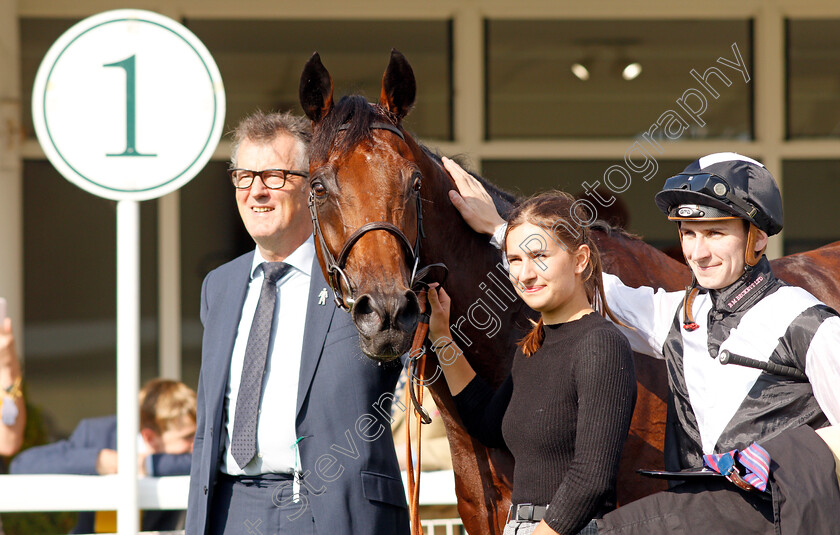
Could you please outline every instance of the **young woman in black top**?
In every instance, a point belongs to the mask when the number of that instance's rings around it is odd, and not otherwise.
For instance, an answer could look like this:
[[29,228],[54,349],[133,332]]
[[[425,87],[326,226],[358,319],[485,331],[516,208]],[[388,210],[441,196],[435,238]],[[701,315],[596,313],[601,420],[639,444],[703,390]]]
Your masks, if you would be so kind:
[[[431,308],[430,337],[438,351],[455,346],[457,360],[442,367],[460,415],[468,431],[488,447],[508,447],[515,459],[511,514],[503,535],[595,533],[594,519],[615,507],[615,487],[618,462],[629,428],[637,391],[629,342],[603,315],[611,315],[604,301],[599,253],[589,238],[589,231],[570,217],[574,199],[562,192],[551,192],[534,197],[515,207],[503,236],[502,249],[509,264],[511,281],[526,304],[541,314],[540,320],[519,344],[510,375],[496,391],[477,376],[452,339],[449,324],[450,298],[442,288],[428,292]],[[480,198],[468,198],[473,206],[465,209],[464,198],[454,192],[453,201],[476,230],[492,234],[504,221]],[[446,164],[464,194],[466,174],[448,159]],[[484,226],[474,223],[482,218],[468,213],[469,209],[484,211]],[[577,221],[586,221],[585,214],[575,213]]]

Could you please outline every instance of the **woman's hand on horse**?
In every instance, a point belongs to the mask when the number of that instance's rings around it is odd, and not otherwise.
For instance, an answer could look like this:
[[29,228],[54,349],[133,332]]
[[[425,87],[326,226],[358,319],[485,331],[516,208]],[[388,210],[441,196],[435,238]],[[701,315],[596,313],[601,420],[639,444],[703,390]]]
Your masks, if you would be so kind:
[[493,235],[500,226],[505,224],[505,220],[499,215],[491,197],[480,182],[474,177],[468,173],[455,162],[443,156],[443,165],[455,181],[458,191],[449,190],[449,199],[474,231],[488,235]]
[[451,341],[452,337],[449,327],[449,322],[451,299],[442,287],[438,288],[438,283],[433,283],[428,290],[428,297],[431,313],[429,327],[429,337],[433,346],[437,345],[435,341],[445,337]]

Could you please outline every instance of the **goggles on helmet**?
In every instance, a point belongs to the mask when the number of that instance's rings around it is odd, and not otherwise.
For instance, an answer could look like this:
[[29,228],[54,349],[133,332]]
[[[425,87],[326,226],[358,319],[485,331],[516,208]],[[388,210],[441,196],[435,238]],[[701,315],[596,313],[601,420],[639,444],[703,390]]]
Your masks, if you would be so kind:
[[667,179],[662,191],[673,191],[686,190],[706,195],[738,209],[744,215],[752,220],[760,212],[749,203],[740,199],[733,194],[732,189],[724,178],[718,175],[710,173],[681,173]]

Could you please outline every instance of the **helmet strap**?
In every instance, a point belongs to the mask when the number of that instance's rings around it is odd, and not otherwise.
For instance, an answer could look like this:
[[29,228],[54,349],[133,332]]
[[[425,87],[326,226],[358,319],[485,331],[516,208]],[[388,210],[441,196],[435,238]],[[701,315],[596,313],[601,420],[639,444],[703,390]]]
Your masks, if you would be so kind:
[[756,251],[755,248],[756,243],[759,236],[759,229],[753,223],[749,223],[749,229],[747,235],[747,240],[745,254],[745,265],[751,268],[756,265],[763,255],[765,249],[761,249],[760,251]]
[[[692,280],[690,285],[685,288],[685,292],[682,304],[683,328],[688,331],[693,331],[699,328],[699,326],[694,319],[692,309],[694,301],[699,292],[696,277],[692,271]],[[680,231],[680,226],[678,222],[677,227],[679,242],[682,246],[682,234]],[[686,260],[686,265],[688,265],[687,257]],[[684,259],[685,255],[683,251]]]
[[683,328],[688,331],[693,331],[699,328],[699,326],[694,319],[692,309],[694,301],[699,292],[696,279],[692,274],[692,284],[686,287],[682,305],[683,313]]

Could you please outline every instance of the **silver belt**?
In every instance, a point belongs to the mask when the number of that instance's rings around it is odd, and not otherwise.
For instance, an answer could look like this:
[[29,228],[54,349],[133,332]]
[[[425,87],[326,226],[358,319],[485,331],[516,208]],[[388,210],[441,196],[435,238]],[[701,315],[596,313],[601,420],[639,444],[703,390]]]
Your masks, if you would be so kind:
[[527,503],[521,504],[511,505],[508,516],[508,521],[512,520],[521,521],[527,521],[538,522],[542,520],[548,507],[547,505],[537,505]]

